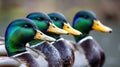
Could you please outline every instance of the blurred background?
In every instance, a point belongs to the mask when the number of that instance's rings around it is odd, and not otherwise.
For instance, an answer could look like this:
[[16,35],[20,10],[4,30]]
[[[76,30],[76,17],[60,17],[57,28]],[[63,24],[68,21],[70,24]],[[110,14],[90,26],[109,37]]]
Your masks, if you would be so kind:
[[[113,33],[109,34],[110,33],[103,33],[95,31],[93,31],[89,34],[92,35],[94,37],[103,49],[105,51],[106,57],[106,61],[104,65],[104,67],[120,67],[120,0],[0,0],[0,36],[4,36],[5,30],[8,24],[13,20],[17,18],[25,17],[28,13],[35,12],[37,11],[38,13],[39,11],[42,12],[49,13],[54,11],[58,11],[64,14],[70,23],[72,22],[74,15],[77,12],[84,9],[93,10],[91,11],[95,12],[99,20],[104,24],[112,28],[113,29]],[[62,36],[65,37],[67,39],[69,39],[74,40],[72,36],[68,35],[70,36]],[[81,59],[80,61],[82,61]]]

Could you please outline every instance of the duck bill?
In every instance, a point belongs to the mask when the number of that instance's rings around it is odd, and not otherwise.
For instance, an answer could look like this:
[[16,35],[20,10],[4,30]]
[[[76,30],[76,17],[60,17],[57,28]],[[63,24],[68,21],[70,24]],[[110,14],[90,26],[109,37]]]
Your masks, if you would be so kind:
[[38,40],[51,41],[55,41],[57,40],[51,37],[46,35],[40,31],[38,30],[36,30],[36,35],[35,33],[34,39]]
[[59,28],[52,23],[49,23],[49,27],[48,27],[47,31],[50,32],[58,34],[68,34],[68,32]]
[[69,23],[64,23],[63,28],[63,29],[69,33],[69,34],[74,35],[81,35],[82,33],[77,30],[75,30],[75,29],[71,27]]
[[105,32],[108,33],[106,32],[111,33],[112,31],[112,29],[104,25],[99,21],[97,20],[93,20],[93,24],[92,29],[102,32]]

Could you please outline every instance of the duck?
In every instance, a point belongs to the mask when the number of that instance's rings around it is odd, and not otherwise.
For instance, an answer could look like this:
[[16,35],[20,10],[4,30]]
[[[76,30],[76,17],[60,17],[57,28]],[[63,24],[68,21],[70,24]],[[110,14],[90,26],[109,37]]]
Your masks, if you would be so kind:
[[[66,67],[72,67],[74,62],[74,57],[75,59],[74,55],[74,51],[72,47],[72,44],[67,40],[61,37],[59,36],[61,35],[56,35],[55,33],[54,35],[52,34],[53,35],[46,34],[56,39],[57,41],[52,44],[53,45],[57,48],[60,53],[63,63],[63,65],[61,66]],[[58,12],[51,12],[53,13],[48,13],[48,15],[56,26],[68,32],[69,34],[79,36],[82,34],[81,32],[76,30],[73,28],[71,26],[64,15],[62,13]]]
[[8,57],[0,57],[0,67],[19,67],[21,65],[25,65],[25,67],[27,66],[28,67],[40,67],[38,63],[34,58],[26,49],[26,43],[30,42],[32,40],[36,39],[47,40],[47,38],[52,39],[50,40],[55,40],[55,39],[44,34],[40,31],[38,30],[36,26],[33,22],[33,21],[30,20],[26,18],[18,18],[20,19],[16,19],[11,22],[8,26],[5,33],[5,46],[7,53]]
[[[50,42],[43,42],[39,40],[33,40],[29,43],[31,44],[29,45],[31,49],[39,55],[41,55],[41,51],[45,57],[45,59],[48,63],[48,65],[47,63],[48,67],[61,67],[62,65],[62,63],[60,55],[57,49],[52,45],[51,44]],[[59,28],[53,24],[53,23],[50,18],[46,13],[40,12],[31,12],[33,13],[29,13],[26,17],[26,18],[30,19],[37,25],[38,29],[42,31],[43,33],[48,35],[49,34],[58,34],[56,35],[64,34],[68,34],[68,32]]]
[[[103,67],[103,66],[105,62],[105,55],[104,51],[99,44],[93,37],[89,35],[90,31],[95,30],[101,32],[107,33],[111,33],[112,31],[113,30],[109,27],[104,25],[97,19],[96,15],[93,11],[89,10],[80,10],[82,11],[78,11],[75,15],[73,19],[72,26],[73,28],[82,32],[82,35],[80,36],[74,36],[74,38],[76,42],[75,46],[79,49],[78,50],[82,49],[84,51],[82,51],[84,56],[88,63],[88,66],[93,67]],[[81,61],[80,59],[79,61]]]

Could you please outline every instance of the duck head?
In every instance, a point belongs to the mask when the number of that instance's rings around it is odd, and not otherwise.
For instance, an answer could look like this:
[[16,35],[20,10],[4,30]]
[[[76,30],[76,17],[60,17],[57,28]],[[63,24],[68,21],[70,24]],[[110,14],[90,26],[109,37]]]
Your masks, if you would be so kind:
[[13,55],[21,53],[26,51],[26,43],[30,42],[31,40],[36,39],[49,40],[47,39],[55,40],[55,39],[46,35],[39,31],[34,23],[30,20],[26,18],[19,18],[21,19],[17,19],[11,22],[8,26],[5,33],[5,46],[8,53],[8,56],[13,56]]
[[[80,37],[82,38],[90,34],[88,33],[92,30],[94,30],[102,32],[106,32],[111,33],[112,31],[112,29],[102,24],[97,18],[95,14],[96,13],[91,12],[93,11],[86,10],[82,10],[82,11],[77,12],[74,17],[72,26],[74,26],[72,27],[82,32],[83,34],[84,35]],[[75,37],[77,37],[76,35]],[[78,39],[77,40],[78,42]]]
[[68,22],[63,14],[59,12],[52,12],[54,13],[49,13],[48,15],[56,26],[68,32],[69,34],[74,35],[81,35],[81,32],[78,31],[72,28],[70,24]]

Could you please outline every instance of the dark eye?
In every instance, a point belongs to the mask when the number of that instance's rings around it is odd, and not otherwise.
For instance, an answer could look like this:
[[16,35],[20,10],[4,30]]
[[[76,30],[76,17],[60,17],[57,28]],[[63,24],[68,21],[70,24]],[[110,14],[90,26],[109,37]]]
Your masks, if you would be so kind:
[[32,25],[26,24],[24,25],[23,26],[23,27],[28,28],[32,27],[30,26]]
[[28,25],[26,24],[22,27],[28,28]]
[[84,15],[86,16],[82,16],[87,19],[90,17],[88,16]]
[[42,21],[45,19],[42,17],[38,17],[37,20]]
[[50,18],[55,21],[58,21],[59,19],[55,17]]
[[90,17],[86,15],[80,15],[80,17],[87,19]]

